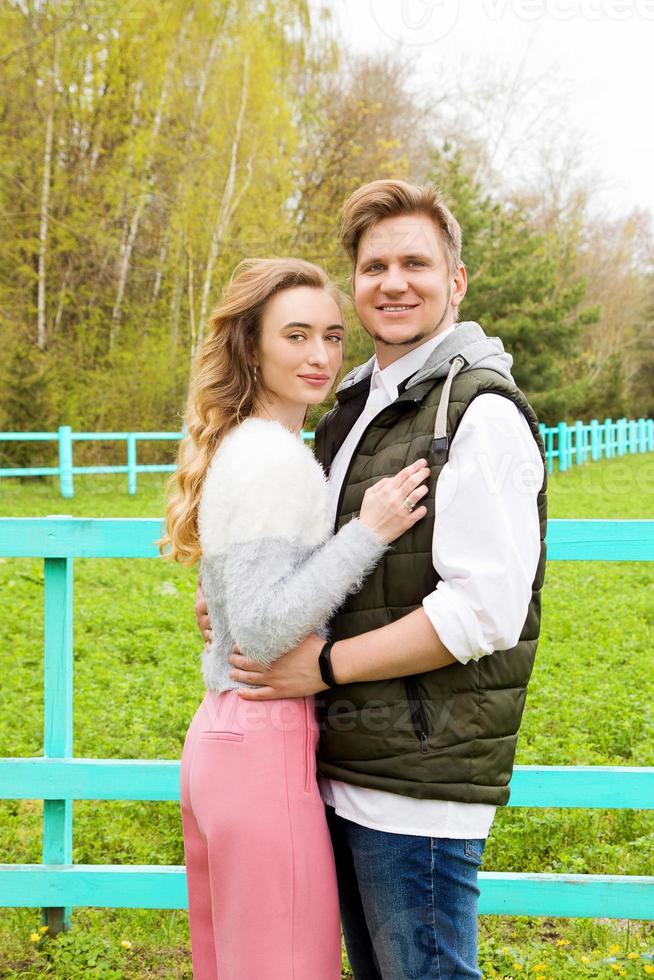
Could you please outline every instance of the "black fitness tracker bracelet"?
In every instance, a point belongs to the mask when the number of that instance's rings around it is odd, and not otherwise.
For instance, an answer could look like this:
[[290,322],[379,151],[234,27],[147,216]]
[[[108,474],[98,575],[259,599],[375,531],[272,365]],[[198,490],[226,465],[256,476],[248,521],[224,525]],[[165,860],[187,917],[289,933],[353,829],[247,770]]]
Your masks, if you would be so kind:
[[319,656],[318,661],[320,672],[323,682],[330,687],[334,687],[337,683],[334,677],[331,661],[331,651],[335,641],[327,641],[323,647]]

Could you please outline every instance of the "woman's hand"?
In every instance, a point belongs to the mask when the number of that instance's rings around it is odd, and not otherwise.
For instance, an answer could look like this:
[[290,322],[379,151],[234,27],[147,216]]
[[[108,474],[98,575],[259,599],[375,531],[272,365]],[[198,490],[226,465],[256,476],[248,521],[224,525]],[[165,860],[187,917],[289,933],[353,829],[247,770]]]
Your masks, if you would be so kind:
[[395,540],[428,513],[426,506],[415,506],[428,493],[428,487],[423,483],[430,476],[430,470],[423,458],[401,470],[395,477],[383,478],[365,492],[359,516],[359,520],[378,534],[388,544]]

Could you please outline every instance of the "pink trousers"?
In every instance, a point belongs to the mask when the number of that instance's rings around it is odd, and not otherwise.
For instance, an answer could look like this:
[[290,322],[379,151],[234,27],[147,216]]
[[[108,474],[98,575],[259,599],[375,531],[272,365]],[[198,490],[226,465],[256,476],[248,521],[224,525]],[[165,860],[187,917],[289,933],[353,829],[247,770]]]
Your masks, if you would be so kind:
[[341,954],[338,900],[333,854],[323,806],[316,782],[315,757],[318,735],[312,698],[249,702],[239,698],[236,690],[217,694],[207,692],[187,731],[181,766],[181,804],[187,877],[194,980],[340,980]]

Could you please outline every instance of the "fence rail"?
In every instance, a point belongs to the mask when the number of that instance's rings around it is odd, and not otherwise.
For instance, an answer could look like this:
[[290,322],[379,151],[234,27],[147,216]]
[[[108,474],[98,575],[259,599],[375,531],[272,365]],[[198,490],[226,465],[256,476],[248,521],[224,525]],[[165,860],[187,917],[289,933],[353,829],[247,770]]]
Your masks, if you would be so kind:
[[[51,933],[68,927],[73,906],[160,908],[186,908],[185,868],[173,866],[93,866],[72,864],[72,801],[78,799],[111,800],[179,800],[179,762],[162,760],[85,759],[72,757],[73,713],[73,564],[76,557],[116,558],[155,557],[158,553],[154,542],[163,530],[160,521],[149,519],[85,519],[60,517],[0,519],[0,557],[43,557],[45,566],[44,757],[0,759],[0,799],[43,799],[43,863],[39,865],[0,864],[0,905],[40,907]],[[627,918],[654,920],[654,877],[562,874],[485,873],[480,873],[480,913],[485,914]],[[516,766],[513,777],[510,807],[654,808],[654,767],[566,767]],[[548,529],[548,551],[551,560],[654,560],[654,521],[551,520]]]
[[[184,432],[74,432],[70,426],[60,426],[57,433],[35,432],[0,433],[0,442],[56,442],[58,447],[58,465],[50,467],[24,467],[0,468],[0,477],[23,477],[54,476],[58,478],[62,497],[71,499],[74,495],[74,476],[94,474],[128,474],[128,494],[137,494],[137,474],[173,472],[176,464],[139,464],[137,460],[137,443],[151,441],[180,441]],[[553,472],[555,459],[560,472],[590,460],[654,451],[654,419],[630,420],[623,418],[616,421],[607,418],[604,422],[593,420],[587,424],[578,421],[571,425],[561,421],[555,427],[540,426],[545,446],[548,472]],[[73,462],[73,443],[85,441],[124,441],[126,445],[126,461],[124,465],[104,466],[75,466]],[[314,438],[314,432],[302,432],[306,442]]]

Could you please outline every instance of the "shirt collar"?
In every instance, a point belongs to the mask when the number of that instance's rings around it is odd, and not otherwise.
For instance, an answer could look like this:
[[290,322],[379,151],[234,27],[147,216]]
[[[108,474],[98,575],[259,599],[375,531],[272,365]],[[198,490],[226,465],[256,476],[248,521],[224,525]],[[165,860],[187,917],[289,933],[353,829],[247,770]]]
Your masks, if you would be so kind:
[[457,324],[453,324],[444,331],[418,347],[404,355],[384,369],[379,369],[376,357],[374,363],[370,391],[383,387],[391,402],[398,397],[398,386],[422,368],[439,343],[455,329]]

